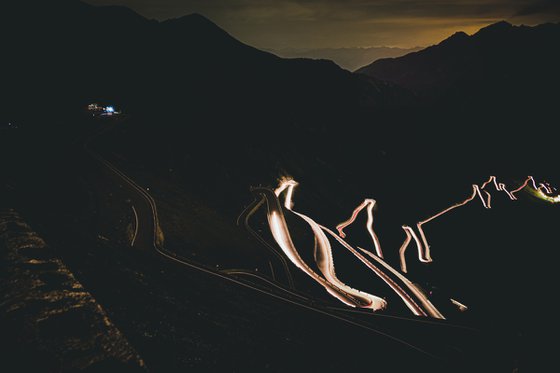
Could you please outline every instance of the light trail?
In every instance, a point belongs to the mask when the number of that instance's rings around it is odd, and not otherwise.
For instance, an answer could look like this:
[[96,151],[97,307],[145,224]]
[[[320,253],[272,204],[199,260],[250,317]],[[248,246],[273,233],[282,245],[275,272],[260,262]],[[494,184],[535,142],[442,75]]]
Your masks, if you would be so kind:
[[[350,307],[370,308],[375,310],[380,309],[385,306],[384,300],[378,301],[379,298],[348,287],[339,281],[334,283],[330,282],[316,273],[300,256],[290,235],[277,195],[282,192],[286,188],[278,189],[275,193],[265,188],[258,188],[253,191],[265,195],[268,209],[268,219],[270,228],[274,239],[293,264],[322,286],[333,296]],[[331,276],[336,277],[333,272]]]
[[550,196],[546,194],[540,190],[539,189],[536,193],[537,197],[548,202],[556,204],[556,203],[560,203],[560,195]]
[[[454,209],[462,206],[473,200],[478,195],[482,203],[485,208],[491,208],[491,195],[485,191],[487,196],[486,200],[480,190],[493,181],[496,189],[500,189],[495,177],[491,176],[489,180],[482,184],[482,186],[473,185],[473,192],[471,196],[465,200],[450,207],[421,222],[417,223],[418,232],[421,238],[421,242],[413,229],[405,225],[402,227],[406,235],[405,241],[399,250],[399,254],[401,263],[401,268],[405,274],[407,271],[405,256],[406,251],[413,237],[416,244],[418,252],[418,257],[421,262],[428,263],[433,261],[431,257],[430,248],[425,234],[422,228],[422,225]],[[383,258],[381,246],[378,238],[373,229],[373,208],[376,202],[374,199],[367,199],[354,210],[352,216],[347,220],[341,223],[336,227],[340,237],[345,239],[346,235],[343,230],[354,222],[361,211],[367,207],[368,217],[367,228],[374,243],[378,257]]]
[[533,184],[536,189],[536,186],[534,180],[532,176],[528,176],[526,180],[516,189],[511,191],[511,193],[516,199],[515,193],[519,192],[520,191],[526,187],[530,181],[533,181]]
[[501,190],[505,192],[511,200],[517,200],[517,199],[513,194],[513,193],[507,190],[505,186],[506,185],[502,183],[498,184],[500,185]]
[[460,312],[464,312],[468,310],[468,307],[460,302],[452,298],[450,300],[452,304],[454,304],[458,308]]
[[[550,195],[556,190],[547,183],[537,183],[531,175],[516,189],[510,190],[494,176],[490,176],[488,180],[479,185],[473,183],[471,194],[464,200],[454,204],[421,221],[416,224],[416,232],[412,227],[405,225],[401,226],[406,236],[399,250],[400,272],[383,260],[383,253],[379,239],[373,228],[373,210],[377,202],[372,199],[366,199],[354,209],[350,218],[336,226],[337,233],[319,224],[308,216],[293,210],[293,198],[294,190],[298,183],[291,179],[281,179],[278,188],[274,191],[263,188],[255,189],[267,200],[269,225],[274,239],[292,263],[321,285],[332,295],[343,303],[352,307],[367,308],[377,311],[386,308],[387,302],[380,297],[352,288],[340,280],[336,274],[331,244],[327,234],[333,238],[373,272],[396,294],[397,294],[414,315],[445,319],[420,288],[405,277],[402,273],[407,273],[406,251],[413,240],[416,244],[419,262],[429,263],[433,261],[428,240],[423,226],[458,208],[466,205],[478,198],[485,209],[491,209],[493,196],[487,188],[492,185],[496,192],[503,192],[512,201],[518,200],[516,193],[529,186],[537,197],[552,203],[560,203],[560,195]],[[284,208],[304,220],[312,229],[315,239],[314,258],[323,277],[311,269],[300,256],[293,242],[284,216],[279,198],[285,192]],[[359,213],[364,210],[367,212],[366,228],[375,247],[375,253],[359,247],[356,249],[345,241],[346,235],[344,229],[355,222]],[[449,300],[462,312],[468,310],[467,306],[454,299]]]
[[[321,256],[317,258],[317,262],[327,280],[341,287],[338,279],[334,274],[334,264],[332,254],[332,248],[324,232],[328,233],[331,236],[340,244],[347,249],[379,277],[402,299],[405,304],[412,312],[415,316],[431,316],[435,318],[445,319],[442,315],[419,289],[401,274],[384,261],[381,257],[359,247],[359,249],[375,260],[379,264],[399,279],[420,301],[422,306],[418,305],[416,301],[398,284],[379,267],[375,265],[331,230],[323,226],[318,224],[310,218],[293,210],[293,192],[298,183],[293,180],[281,180],[280,186],[276,189],[275,193],[278,197],[282,192],[286,191],[286,196],[284,202],[284,207],[303,219],[312,227]],[[359,208],[354,211],[353,217],[346,222],[348,226],[355,218],[360,211],[367,206],[373,207],[375,201],[371,200],[365,200],[363,204]],[[383,302],[383,309],[387,303],[379,297],[371,296]],[[344,227],[340,225],[336,228],[340,233]],[[365,293],[358,291],[360,295]],[[421,307],[424,306],[427,312]],[[357,291],[351,288],[351,291]]]
[[354,301],[341,292],[333,289],[333,286],[312,270],[303,260],[298,253],[289,234],[284,220],[277,211],[270,211],[268,219],[272,234],[275,240],[293,264],[307,274],[307,275],[320,284],[330,293],[344,303],[350,306],[355,307]]
[[343,230],[348,226],[352,224],[356,219],[358,215],[363,209],[367,207],[367,220],[366,227],[370,236],[372,239],[377,255],[381,258],[383,258],[383,254],[380,242],[373,228],[373,209],[376,203],[376,201],[372,199],[365,199],[363,203],[356,208],[353,212],[351,217],[346,221],[338,225],[336,228],[341,238],[347,237]]
[[[321,272],[328,283],[335,286],[326,287],[327,291],[347,304],[347,299],[346,295],[349,294],[354,298],[360,302],[349,305],[364,308],[370,308],[375,311],[386,308],[386,301],[379,297],[355,289],[342,282],[336,275],[330,242],[319,225],[312,219],[305,215],[292,210],[293,203],[292,201],[293,191],[297,183],[292,180],[285,180],[275,192],[277,198],[282,192],[286,191],[286,195],[284,207],[303,219],[312,228],[316,241],[316,262]],[[288,256],[292,262],[305,272],[315,280],[321,283],[318,279],[318,275],[314,273],[300,257],[292,242],[288,242],[286,237],[290,235],[287,227],[271,226],[274,238]],[[344,297],[338,297],[339,290],[343,290]],[[284,231],[280,234],[280,230]]]
[[[407,269],[405,257],[406,248],[408,247],[412,238],[412,234],[410,232],[410,228],[406,226],[402,226],[403,230],[404,230],[406,235],[405,240],[401,246],[399,250],[399,254],[401,270],[403,273],[407,273]],[[419,248],[419,252],[421,250],[420,246]]]
[[308,217],[295,211],[290,210],[295,214],[303,219],[311,226],[317,241],[316,262],[319,268],[327,280],[338,287],[355,296],[364,296],[370,300],[371,304],[366,308],[371,308],[374,310],[378,310],[386,308],[386,301],[379,297],[359,291],[348,286],[337,278],[335,271],[331,245],[328,239],[319,225]]
[[134,206],[135,205],[131,205],[132,209],[134,218],[134,231],[130,246],[133,247],[134,247],[135,243],[138,233],[139,225],[139,221],[137,212]]
[[538,187],[536,182],[532,176],[529,176],[525,182],[523,183],[521,187],[512,192],[512,194],[524,188],[531,182],[533,189],[532,194],[538,198],[553,204],[560,203],[560,195],[550,195],[557,190],[553,188],[547,183],[538,183]]
[[497,191],[501,190],[497,182],[497,180],[495,176],[490,176],[489,179],[480,186],[480,189],[485,189],[485,188],[488,184],[493,183]]
[[433,304],[431,303],[427,297],[420,289],[404,276],[383,260],[377,258],[372,254],[366,250],[359,248],[361,250],[379,263],[401,280],[406,287],[415,295],[423,306],[428,315],[434,318],[445,319],[445,318]]
[[[422,241],[420,242],[412,228],[403,225],[403,229],[415,239],[419,254],[419,259],[421,262],[428,263],[434,261],[431,257],[430,246],[426,236],[422,227],[425,224],[455,209],[463,206],[470,202],[479,196],[485,208],[489,208],[489,202],[491,201],[486,202],[481,194],[480,189],[477,185],[472,185],[473,193],[465,200],[455,204],[416,224],[419,233]],[[406,263],[405,253],[408,245],[404,246],[400,249],[401,268],[405,268],[404,272],[406,273]]]
[[250,227],[249,220],[252,216],[265,202],[264,196],[260,198],[256,198],[238,217],[237,224],[240,225],[242,219],[245,227],[249,232],[255,238],[269,250],[273,255],[279,259],[284,269],[284,272],[288,282],[288,286],[292,289],[294,288],[294,283],[293,278],[288,265],[287,261],[284,256],[275,249],[253,229]]
[[[427,315],[418,304],[396,283],[379,268],[369,261],[361,254],[333,232],[328,229],[323,227],[327,232],[354,255],[388,285],[404,302],[407,307],[417,316],[427,316]],[[366,250],[363,251],[375,258],[376,256]],[[383,260],[377,258],[381,261]]]
[[[542,194],[540,195],[552,194],[556,189],[553,190],[548,183],[539,183],[538,186],[533,176],[528,176],[527,178],[521,186],[511,192],[515,199],[515,193],[519,192],[520,191],[526,187],[531,183],[532,187],[533,187],[534,191],[539,192]],[[548,202],[558,203],[553,200],[558,196],[551,197],[553,196],[547,196],[553,199]],[[558,201],[560,201],[560,197],[558,197]],[[543,188],[544,190],[546,192],[543,192]],[[545,200],[547,200],[546,197]]]
[[[148,242],[157,253],[168,260],[209,276],[223,280],[251,290],[258,294],[273,298],[292,305],[308,310],[349,325],[371,332],[398,343],[432,358],[440,358],[416,345],[375,328],[363,324],[356,321],[301,302],[280,295],[260,288],[239,280],[233,277],[194,263],[187,259],[165,249],[162,242],[158,237],[159,221],[156,203],[152,196],[148,193],[133,180],[102,157],[90,149],[89,144],[96,137],[107,131],[105,128],[87,140],[83,146],[85,152],[113,173],[128,185],[132,191],[137,193],[148,206],[150,213],[150,219],[153,224],[152,235]],[[273,283],[273,285],[297,297],[302,298],[301,294],[300,296]],[[447,327],[465,329],[464,327],[450,324],[446,324]],[[412,321],[426,323],[427,321],[412,320]],[[395,316],[382,315],[385,317],[393,317]],[[261,279],[268,281],[267,279],[259,277]]]
[[[560,195],[550,196],[553,191],[551,187],[546,183],[537,184],[535,180],[532,176],[528,176],[526,180],[516,189],[509,191],[504,183],[498,183],[496,176],[490,176],[488,180],[483,183],[479,186],[475,184],[472,185],[473,191],[471,195],[466,199],[443,210],[416,224],[418,232],[422,240],[422,250],[417,243],[419,253],[425,253],[424,258],[419,254],[420,261],[425,262],[431,262],[430,246],[425,233],[423,229],[423,225],[430,222],[455,209],[464,206],[474,200],[477,195],[480,199],[484,208],[489,209],[491,208],[492,195],[485,189],[491,183],[498,192],[503,192],[513,201],[517,200],[515,194],[531,184],[537,196],[546,201],[553,203],[560,203]],[[409,227],[403,226],[407,235],[404,242],[399,251],[399,255],[401,263],[401,268],[405,274],[407,268],[405,254],[406,250],[410,243],[410,236],[414,237],[414,233]],[[486,198],[483,197],[482,191],[486,194]]]
[[399,250],[399,256],[401,260],[401,268],[404,273],[408,272],[407,271],[405,256],[406,250],[411,241],[411,237],[415,241],[418,253],[419,260],[424,263],[428,263],[433,262],[428,252],[425,251],[421,241],[411,227],[404,225],[402,227],[405,232],[406,236],[405,240],[403,244]]

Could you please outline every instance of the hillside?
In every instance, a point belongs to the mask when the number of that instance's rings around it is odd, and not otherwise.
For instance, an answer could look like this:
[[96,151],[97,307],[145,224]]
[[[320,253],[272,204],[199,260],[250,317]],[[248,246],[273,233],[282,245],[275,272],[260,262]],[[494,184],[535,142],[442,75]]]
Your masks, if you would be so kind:
[[[316,61],[303,59],[285,60],[243,44],[201,15],[195,14],[162,22],[146,19],[126,8],[116,7],[94,7],[78,1],[64,0],[44,2],[29,0],[25,2],[12,2],[6,11],[5,30],[0,38],[9,56],[4,67],[6,77],[4,105],[12,110],[35,107],[37,112],[61,103],[70,107],[87,103],[94,100],[115,100],[130,112],[175,112],[196,111],[199,116],[206,116],[206,112],[218,110],[257,116],[272,112],[285,118],[312,113],[327,118],[334,113],[373,108],[399,102],[391,86],[365,77],[356,76],[328,61]],[[32,3],[39,10],[30,14],[27,10]]]
[[271,49],[270,52],[285,58],[296,58],[301,57],[317,59],[326,59],[331,60],[341,67],[350,71],[354,71],[376,60],[383,58],[390,58],[399,57],[409,53],[423,49],[419,47],[406,49],[395,47],[382,47],[370,47],[330,48],[311,48],[307,49],[303,48],[293,48]]
[[0,307],[0,322],[3,332],[0,338],[5,354],[4,366],[17,366],[20,371],[69,371],[105,372],[110,371],[133,372],[148,372],[144,362],[119,329],[113,324],[106,311],[82,285],[51,248],[29,226],[16,211],[2,208],[0,212],[0,264],[3,269],[0,275],[2,283],[2,303]]
[[467,106],[472,104],[495,105],[499,103],[511,106],[515,104],[545,106],[553,101],[550,93],[556,91],[560,80],[558,68],[560,64],[560,23],[539,25],[534,27],[512,25],[503,21],[486,27],[470,36],[460,31],[440,43],[421,51],[397,58],[379,60],[357,71],[362,74],[391,82],[414,91],[420,96],[430,100],[440,100],[448,104]]

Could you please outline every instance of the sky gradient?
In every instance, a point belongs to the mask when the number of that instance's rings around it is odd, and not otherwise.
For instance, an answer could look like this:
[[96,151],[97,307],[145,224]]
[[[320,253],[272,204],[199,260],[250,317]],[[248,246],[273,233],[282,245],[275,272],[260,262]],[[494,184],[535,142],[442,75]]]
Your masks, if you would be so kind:
[[407,48],[418,46],[427,46],[438,42],[457,31],[464,31],[470,34],[491,23],[504,19],[512,23],[532,25],[549,21],[558,22],[560,18],[560,0],[327,0],[85,0],[92,5],[126,5],[146,17],[162,20],[197,12],[206,16],[237,38],[244,42],[259,48],[325,48],[391,46]]

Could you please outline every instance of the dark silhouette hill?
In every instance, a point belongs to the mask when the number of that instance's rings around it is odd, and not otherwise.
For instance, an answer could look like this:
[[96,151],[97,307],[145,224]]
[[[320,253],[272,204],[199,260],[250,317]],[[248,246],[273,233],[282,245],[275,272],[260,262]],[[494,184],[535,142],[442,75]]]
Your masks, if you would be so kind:
[[27,0],[9,3],[3,15],[1,39],[8,57],[2,69],[6,78],[4,104],[11,108],[48,108],[54,105],[83,104],[93,100],[115,100],[129,111],[153,109],[162,112],[192,110],[267,113],[289,117],[329,112],[326,119],[336,112],[351,112],[399,103],[398,95],[390,85],[342,70],[332,62],[301,59],[285,60],[243,44],[203,16],[195,14],[162,22],[147,19],[126,8],[120,7],[94,7],[81,2],[68,0],[44,1]]
[[397,58],[378,60],[358,70],[358,72],[379,79],[395,83],[414,91],[422,98],[465,107],[475,104],[489,106],[503,103],[509,106],[516,104],[527,105],[542,105],[553,102],[551,93],[557,90],[560,77],[558,70],[560,63],[560,23],[550,23],[533,27],[512,25],[504,21],[486,27],[470,36],[463,32],[458,32],[440,43],[426,49]]
[[384,58],[399,57],[409,53],[424,49],[420,47],[408,48],[378,46],[374,47],[356,47],[334,48],[291,48],[269,49],[267,50],[283,58],[290,58],[301,57],[317,59],[326,59],[331,60],[341,67],[350,71],[354,71],[379,59]]

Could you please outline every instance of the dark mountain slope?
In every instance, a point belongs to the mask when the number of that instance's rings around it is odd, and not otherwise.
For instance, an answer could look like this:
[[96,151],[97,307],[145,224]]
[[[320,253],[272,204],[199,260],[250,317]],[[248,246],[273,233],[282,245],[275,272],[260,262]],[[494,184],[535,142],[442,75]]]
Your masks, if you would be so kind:
[[151,107],[160,111],[213,110],[217,107],[231,112],[272,113],[286,117],[303,116],[316,116],[318,111],[327,119],[335,112],[351,112],[400,102],[398,90],[369,78],[355,76],[328,61],[284,60],[241,43],[201,15],[192,15],[163,22],[148,20],[126,8],[116,7],[93,7],[77,1],[63,0],[44,2],[29,0],[23,3],[11,2],[4,15],[2,42],[9,57],[2,70],[6,79],[4,103],[10,108],[40,107],[44,109],[61,102],[76,104],[101,99],[116,100],[130,111],[148,111]]
[[359,70],[359,73],[398,84],[409,89],[426,98],[466,106],[473,104],[493,105],[497,103],[539,105],[552,101],[551,93],[556,91],[560,80],[558,68],[560,64],[560,24],[545,24],[533,27],[515,26],[503,21],[484,28],[472,36],[459,32],[437,45],[399,58],[379,60]]

